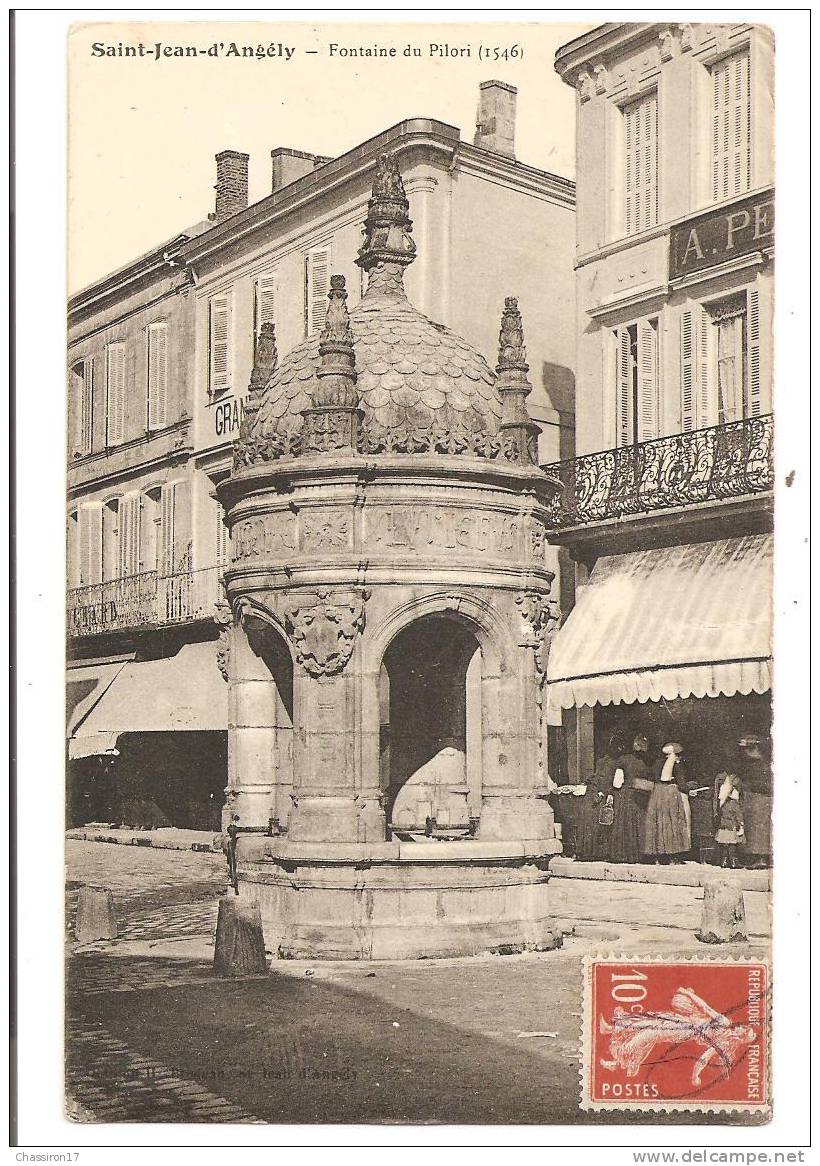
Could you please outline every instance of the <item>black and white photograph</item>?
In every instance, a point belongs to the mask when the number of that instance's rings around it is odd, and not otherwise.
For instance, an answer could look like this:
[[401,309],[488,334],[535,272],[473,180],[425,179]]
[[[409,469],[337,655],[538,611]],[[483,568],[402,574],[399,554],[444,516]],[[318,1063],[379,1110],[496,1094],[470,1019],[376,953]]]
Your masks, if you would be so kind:
[[[49,692],[18,732],[17,887],[34,880],[33,854],[50,850],[48,935],[59,1111],[48,1117],[57,1148],[74,1146],[515,1145],[587,1146],[591,1160],[665,1144],[697,1163],[692,1147],[803,1146],[804,1095],[783,1071],[808,972],[808,739],[806,676],[808,463],[774,428],[775,396],[788,434],[807,435],[808,317],[794,314],[805,272],[774,282],[776,236],[793,262],[796,217],[779,196],[797,134],[780,136],[780,73],[801,21],[752,12],[545,13],[250,13],[89,11],[63,15],[56,46],[65,63],[65,288],[50,344],[66,381],[39,398],[54,449],[38,500],[64,532],[28,578],[53,577],[18,595],[19,716],[28,718],[26,611],[50,611]],[[40,941],[32,913],[18,905],[18,979]],[[20,1023],[18,1089],[31,1098],[31,1046]],[[18,343],[16,390],[21,417],[32,409]],[[48,800],[52,829],[30,832],[38,798]],[[18,486],[33,454],[18,424]]]

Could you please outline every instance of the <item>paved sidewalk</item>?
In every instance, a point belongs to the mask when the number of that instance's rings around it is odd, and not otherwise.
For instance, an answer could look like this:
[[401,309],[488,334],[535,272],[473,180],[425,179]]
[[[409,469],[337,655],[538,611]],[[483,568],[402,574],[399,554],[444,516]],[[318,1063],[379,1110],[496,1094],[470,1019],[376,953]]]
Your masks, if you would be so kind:
[[[673,928],[585,927],[554,952],[505,957],[393,962],[273,961],[268,975],[224,981],[212,973],[217,898],[227,887],[223,856],[71,841],[66,854],[71,885],[91,881],[112,888],[121,932],[117,941],[81,947],[69,941],[67,979],[67,1110],[76,1120],[304,1123],[577,1123],[581,1117],[578,1106],[582,955],[597,948],[642,952],[702,950],[690,932]],[[686,1124],[711,1124],[708,1115],[683,1115]],[[642,1116],[618,1114],[617,1121],[644,1124]],[[584,1122],[606,1123],[609,1115],[583,1115]]]

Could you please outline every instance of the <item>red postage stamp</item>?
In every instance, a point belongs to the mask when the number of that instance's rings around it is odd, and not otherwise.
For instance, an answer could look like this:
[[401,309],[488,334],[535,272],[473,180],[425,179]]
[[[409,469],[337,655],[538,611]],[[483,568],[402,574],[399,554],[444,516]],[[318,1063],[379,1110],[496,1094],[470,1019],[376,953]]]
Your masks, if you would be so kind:
[[680,1111],[769,1111],[769,1044],[770,972],[767,963],[751,959],[705,960],[678,958],[589,957],[584,960],[584,1024],[582,1058],[582,1108],[594,1110]]

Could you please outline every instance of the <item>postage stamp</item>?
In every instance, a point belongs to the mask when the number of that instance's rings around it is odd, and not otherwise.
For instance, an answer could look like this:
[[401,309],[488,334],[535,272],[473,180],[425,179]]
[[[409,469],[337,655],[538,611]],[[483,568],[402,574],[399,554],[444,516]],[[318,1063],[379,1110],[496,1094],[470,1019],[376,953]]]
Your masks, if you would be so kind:
[[669,955],[665,957],[587,956],[584,962],[584,987],[581,1108],[598,1111],[723,1112],[731,1111],[768,1112],[770,1108],[769,1057],[771,978],[768,962],[757,959],[693,959]]

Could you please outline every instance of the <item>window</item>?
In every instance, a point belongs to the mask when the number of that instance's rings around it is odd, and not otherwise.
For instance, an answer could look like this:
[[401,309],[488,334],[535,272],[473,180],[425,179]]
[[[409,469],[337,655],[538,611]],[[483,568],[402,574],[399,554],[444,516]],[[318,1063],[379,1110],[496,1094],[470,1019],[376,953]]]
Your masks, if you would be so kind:
[[81,455],[92,453],[93,429],[93,360],[89,358],[77,362],[71,366],[71,397],[75,411],[75,430],[74,453]]
[[263,324],[268,323],[275,323],[275,318],[277,279],[276,273],[272,272],[258,277],[254,285],[254,363],[256,356],[256,343]]
[[712,201],[720,201],[747,191],[750,186],[750,65],[748,50],[723,58],[711,67],[712,89]]
[[658,400],[658,338],[657,319],[640,321],[617,329],[615,333],[616,355],[616,445],[623,446],[650,439],[658,436],[659,405]]
[[140,509],[139,566],[140,572],[154,572],[158,570],[161,547],[161,488],[157,487],[148,490],[142,495]]
[[217,501],[215,506],[216,518],[216,564],[222,567],[226,566],[230,561],[230,537],[228,528],[224,520],[224,513],[221,505]]
[[107,346],[106,355],[106,446],[121,444],[125,439],[125,392],[126,348],[124,342],[118,341]]
[[230,291],[211,298],[209,309],[209,394],[213,399],[231,391],[232,369],[232,297]]
[[139,495],[130,495],[120,499],[119,512],[119,577],[126,577],[139,574],[140,570],[141,500]]
[[147,425],[149,432],[163,428],[167,425],[168,351],[167,323],[157,322],[150,325],[147,330]]
[[78,514],[79,536],[79,585],[86,586],[100,583],[102,579],[102,538],[103,526],[101,505],[87,505],[80,508]]
[[113,581],[121,576],[120,552],[120,500],[116,498],[111,500],[104,505],[102,515],[102,582]]
[[79,514],[76,510],[69,513],[67,527],[66,558],[66,567],[67,585],[70,590],[81,585],[81,571],[79,525]]
[[759,291],[751,287],[746,293],[705,307],[698,305],[684,312],[681,321],[681,407],[683,431],[730,423],[762,413]]
[[627,236],[656,225],[658,219],[658,114],[657,93],[650,93],[624,108],[625,162],[625,228]]
[[305,265],[305,335],[309,336],[321,331],[325,322],[328,303],[327,298],[330,286],[331,249],[329,245],[312,249],[306,256]]

